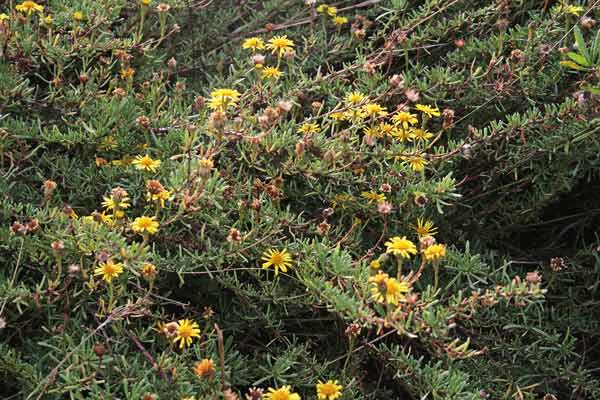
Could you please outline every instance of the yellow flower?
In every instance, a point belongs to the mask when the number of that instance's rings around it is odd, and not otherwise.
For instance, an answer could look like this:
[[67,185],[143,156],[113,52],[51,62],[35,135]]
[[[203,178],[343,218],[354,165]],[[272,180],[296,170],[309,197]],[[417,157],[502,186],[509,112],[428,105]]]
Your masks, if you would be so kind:
[[381,268],[381,261],[379,259],[375,259],[370,262],[369,267],[374,270],[377,270]]
[[42,20],[45,25],[52,25],[53,21],[53,19],[52,15],[48,15],[44,17],[43,20]]
[[318,381],[316,386],[317,394],[319,400],[334,400],[338,398],[342,395],[342,391],[343,387],[337,383],[338,381],[329,380],[325,383]]
[[158,204],[162,208],[166,207],[165,206],[165,202],[171,197],[171,192],[167,190],[163,190],[155,194],[153,194],[149,192],[146,193],[146,197],[148,201],[152,201]]
[[332,17],[335,17],[337,13],[337,8],[333,6],[329,6],[325,4],[324,4],[317,6],[316,11],[319,13],[325,13]]
[[266,269],[270,267],[274,267],[275,275],[278,275],[280,268],[284,273],[288,271],[288,267],[291,267],[293,262],[292,256],[287,252],[287,248],[281,251],[271,249],[263,253],[261,260],[266,262],[262,263],[262,268]]
[[344,118],[344,113],[340,112],[333,112],[330,114],[330,118],[335,121],[342,121]]
[[84,20],[84,18],[85,18],[83,13],[79,11],[77,11],[72,14],[73,21],[74,20],[80,22]]
[[100,263],[98,268],[94,269],[94,276],[102,276],[102,279],[108,283],[112,282],[112,279],[118,277],[123,271],[123,267],[121,263],[115,263],[111,260],[109,260],[105,263]]
[[409,141],[409,142],[413,141],[413,134],[412,129],[406,129],[395,127],[394,128],[391,133],[391,136],[395,139],[401,142]]
[[268,392],[263,397],[264,400],[301,400],[301,397],[296,393],[292,392],[291,386],[287,385],[278,389],[268,388]]
[[214,367],[214,363],[212,359],[203,359],[199,362],[195,363],[195,365],[193,369],[193,371],[199,378],[203,378],[212,376],[213,375],[215,371]]
[[432,107],[427,105],[417,104],[416,109],[424,114],[428,115],[430,117],[438,117],[441,115],[439,109],[436,107]]
[[433,134],[424,129],[416,128],[411,130],[412,135],[418,140],[425,141],[427,141],[434,136]]
[[443,244],[433,244],[428,247],[424,250],[423,251],[423,255],[426,261],[437,261],[446,256],[446,246]]
[[146,6],[150,5],[151,1],[152,0],[140,0],[140,3],[145,6]]
[[157,269],[155,265],[151,263],[144,263],[142,266],[141,270],[141,274],[145,279],[149,281],[153,280],[156,276],[157,272]]
[[382,203],[382,202],[386,201],[386,198],[384,194],[378,194],[371,191],[372,192],[362,192],[361,195],[363,198],[367,199],[369,203],[375,202],[378,204]]
[[0,13],[0,22],[10,19],[10,17],[5,13]]
[[404,237],[406,236],[400,237],[397,236],[392,238],[387,242],[385,244],[387,248],[386,253],[390,253],[396,256],[407,259],[411,257],[411,254],[417,254],[417,250],[414,243]]
[[268,49],[272,50],[272,54],[277,54],[280,58],[287,50],[292,50],[294,46],[294,42],[287,38],[287,34],[282,36],[276,36],[269,40],[266,46]]
[[566,0],[562,0],[560,3],[553,8],[553,13],[558,14],[563,14],[567,15],[570,14],[576,16],[580,16],[580,14],[584,11],[584,7],[581,6],[568,4]]
[[26,14],[29,15],[33,14],[35,12],[42,13],[44,9],[45,8],[41,5],[40,5],[33,1],[27,0],[16,6],[16,10]]
[[318,123],[314,123],[304,122],[301,126],[297,131],[298,133],[307,134],[314,134],[319,132],[320,128]]
[[354,109],[350,109],[344,112],[344,119],[352,123],[358,123],[363,122],[366,117],[367,117],[367,113],[361,108],[356,108]]
[[261,38],[257,37],[252,37],[245,40],[242,45],[243,49],[251,49],[253,52],[260,49],[264,49],[265,47],[264,41]]
[[347,104],[350,105],[357,105],[361,103],[365,98],[365,96],[361,93],[357,91],[355,91],[346,95],[344,99]]
[[194,337],[200,337],[200,332],[199,325],[195,322],[188,319],[178,320],[176,336],[175,335],[174,342],[176,345],[179,340],[179,348],[181,349],[187,347],[191,345]]
[[415,125],[418,121],[418,120],[415,115],[412,114],[408,112],[403,111],[395,114],[392,118],[393,122],[397,125],[401,125],[404,130],[408,129],[410,125]]
[[151,217],[143,216],[135,219],[131,226],[131,227],[134,232],[143,234],[145,233],[154,234],[158,232],[159,226],[159,222],[155,221],[156,217]]
[[264,79],[271,80],[277,80],[282,76],[282,72],[276,67],[265,67],[262,71],[262,76]]
[[120,75],[123,80],[127,80],[133,78],[135,71],[133,68],[129,67],[121,70]]
[[142,156],[138,155],[132,163],[136,169],[141,170],[152,172],[156,172],[157,168],[160,166],[161,162],[160,160],[154,160],[147,155]]
[[424,158],[420,156],[412,156],[410,157],[403,157],[404,160],[408,162],[412,170],[416,172],[421,172],[425,170],[425,167],[428,163],[425,158]]
[[386,273],[379,272],[378,274],[368,279],[374,285],[371,289],[371,297],[375,302],[397,305],[399,301],[405,301],[405,294],[409,292],[410,288],[407,282],[398,280],[394,278],[390,278]]
[[334,25],[339,26],[348,23],[348,18],[340,16],[336,16],[332,18]]
[[414,229],[420,239],[421,238],[427,236],[433,236],[437,234],[437,229],[432,221],[422,219],[418,217],[416,225],[410,225]]
[[363,129],[364,134],[371,137],[379,138],[383,137],[383,133],[381,131],[379,127],[375,126],[371,127],[367,127]]
[[101,203],[103,207],[114,212],[119,210],[126,209],[130,207],[130,200],[128,196],[125,191],[125,196],[118,198],[112,195],[110,197],[106,196],[103,196],[103,202]]
[[368,103],[363,106],[363,109],[367,115],[368,116],[383,116],[387,115],[387,112],[385,108],[376,103]]
[[225,88],[220,88],[222,89],[217,89],[211,92],[211,97],[208,103],[209,108],[220,111],[226,111],[228,107],[235,106],[241,95],[237,90]]
[[382,122],[382,123],[379,124],[379,129],[381,133],[382,136],[392,136],[396,128],[392,125],[391,124]]

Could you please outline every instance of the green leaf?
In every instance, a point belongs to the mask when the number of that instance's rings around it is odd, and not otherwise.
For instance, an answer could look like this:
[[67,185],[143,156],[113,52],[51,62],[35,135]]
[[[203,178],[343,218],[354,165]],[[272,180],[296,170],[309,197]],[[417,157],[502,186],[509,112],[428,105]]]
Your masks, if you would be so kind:
[[600,87],[594,87],[587,85],[583,87],[584,90],[591,93],[596,95],[600,95]]
[[589,61],[586,58],[579,54],[572,52],[568,52],[567,55],[572,60],[578,64],[586,67],[590,67],[591,65]]
[[575,38],[577,46],[578,46],[578,50],[587,60],[591,60],[591,58],[588,50],[586,46],[585,41],[581,32],[581,31],[578,26],[575,26],[574,33]]

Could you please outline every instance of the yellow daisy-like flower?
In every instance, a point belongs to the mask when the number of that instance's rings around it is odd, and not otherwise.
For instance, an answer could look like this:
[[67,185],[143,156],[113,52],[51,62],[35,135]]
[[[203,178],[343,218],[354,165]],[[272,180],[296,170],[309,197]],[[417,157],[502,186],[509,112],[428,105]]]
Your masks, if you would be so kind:
[[301,400],[301,397],[296,393],[292,392],[291,386],[286,385],[278,389],[268,388],[268,392],[263,397],[264,400]]
[[371,289],[371,298],[378,303],[385,303],[395,305],[406,299],[405,294],[409,292],[410,287],[406,281],[398,281],[397,279],[389,277],[386,273],[379,272],[378,274],[368,279],[373,285]]
[[417,104],[416,109],[424,114],[428,115],[430,117],[439,117],[441,114],[438,108],[436,107],[432,107],[427,105]]
[[151,4],[151,0],[140,0],[140,3],[145,6],[147,6]]
[[153,159],[147,155],[142,156],[138,155],[132,163],[136,169],[151,172],[156,172],[162,161]]
[[361,92],[356,91],[348,93],[345,97],[344,100],[348,105],[358,105],[364,101],[365,97]]
[[376,103],[368,103],[363,106],[363,109],[367,115],[367,116],[371,116],[375,117],[379,116],[383,116],[387,115],[387,112],[385,108]]
[[414,138],[413,134],[412,129],[404,129],[401,127],[395,127],[392,131],[390,136],[399,141],[400,142],[406,142],[404,141],[412,142]]
[[329,380],[324,383],[319,380],[316,386],[317,394],[319,400],[335,400],[341,396],[343,387],[339,385],[337,380],[333,381],[334,380]]
[[569,15],[580,16],[583,11],[584,11],[584,7],[576,5],[569,4],[566,0],[562,0],[559,4],[555,6],[552,10],[554,14],[562,14]]
[[226,111],[228,107],[231,107],[236,105],[241,95],[237,90],[225,88],[213,90],[210,94],[211,98],[209,100],[208,105],[210,109],[221,111]]
[[135,74],[135,70],[133,68],[129,67],[121,70],[120,75],[123,80],[127,80],[132,79]]
[[137,233],[144,234],[146,233],[150,234],[154,234],[158,232],[159,226],[159,222],[155,220],[157,217],[151,217],[143,216],[135,219],[131,225],[132,230]]
[[287,38],[287,34],[282,36],[276,36],[269,40],[266,46],[268,49],[272,50],[272,54],[276,54],[280,57],[287,51],[292,50],[294,46],[294,42]]
[[329,115],[332,120],[336,122],[342,121],[344,118],[344,113],[340,112],[333,112]]
[[298,133],[307,134],[314,134],[319,132],[320,131],[320,127],[318,123],[316,123],[304,122],[297,131]]
[[374,259],[376,260],[372,260],[369,264],[369,267],[374,270],[377,270],[381,268],[381,263],[380,259]]
[[367,127],[363,129],[364,134],[367,136],[373,137],[375,138],[379,138],[383,137],[383,134],[379,128],[380,127],[374,126],[370,127]]
[[416,172],[421,172],[425,170],[425,167],[428,163],[425,158],[424,158],[420,156],[412,156],[410,157],[403,157],[404,160],[408,162],[412,170]]
[[386,201],[386,198],[384,194],[378,194],[374,192],[370,191],[372,192],[362,192],[361,195],[363,198],[367,199],[369,203],[371,203],[375,202],[378,204],[382,203],[382,202]]
[[112,279],[118,277],[123,271],[123,265],[120,263],[115,263],[111,259],[104,263],[100,263],[98,268],[94,269],[94,276],[102,276],[102,279],[108,283],[111,283]]
[[252,37],[245,40],[242,45],[243,49],[249,49],[253,51],[254,52],[257,50],[264,49],[265,47],[264,41],[261,38],[257,37]]
[[416,225],[410,225],[414,229],[420,239],[421,238],[427,236],[435,236],[437,233],[437,229],[432,221],[423,219],[418,217]]
[[151,201],[156,203],[162,208],[166,207],[165,206],[165,202],[168,201],[171,196],[171,192],[167,190],[163,190],[155,194],[148,192],[147,191],[146,197],[148,201]]
[[212,359],[203,359],[199,362],[195,363],[193,370],[194,373],[200,378],[204,378],[212,376],[215,372],[214,363]]
[[287,252],[287,248],[280,251],[274,249],[270,249],[262,254],[261,260],[265,262],[262,264],[262,268],[265,269],[273,267],[275,271],[275,275],[277,276],[280,270],[285,273],[293,264],[293,260],[291,255]]
[[151,263],[147,262],[142,265],[141,270],[141,274],[145,279],[149,281],[153,280],[156,276],[157,272],[157,269],[155,265]]
[[0,22],[7,20],[11,19],[10,18],[6,13],[0,13]]
[[443,244],[434,244],[429,246],[424,250],[423,251],[423,257],[424,257],[426,261],[437,261],[446,256],[446,246]]
[[72,14],[73,21],[74,20],[80,22],[84,20],[85,18],[84,14],[80,11],[77,11]]
[[379,124],[379,129],[381,133],[382,136],[392,136],[396,128],[392,125],[391,124],[382,122],[382,123]]
[[262,77],[267,80],[277,80],[284,74],[276,67],[265,67],[262,71]]
[[333,6],[329,6],[325,4],[324,4],[317,6],[316,11],[319,13],[325,13],[330,16],[332,17],[336,16],[337,12],[337,8]]
[[333,25],[340,26],[345,24],[348,23],[348,18],[340,16],[336,16],[332,18]]
[[195,322],[188,319],[178,320],[177,329],[174,340],[173,340],[176,345],[179,340],[179,348],[189,347],[192,343],[194,337],[200,337],[200,332],[199,325]]
[[401,257],[407,259],[411,257],[411,255],[417,254],[417,250],[415,245],[412,241],[408,240],[405,236],[401,237],[396,236],[392,238],[387,242],[385,244],[387,248],[386,253]]
[[400,125],[405,130],[409,128],[409,126],[418,123],[418,120],[415,115],[408,112],[402,111],[397,113],[392,117],[392,121],[397,125]]
[[101,205],[108,210],[115,211],[130,208],[129,198],[127,195],[119,199],[118,199],[111,195],[110,197],[104,196]]
[[20,12],[25,13],[28,15],[30,15],[36,12],[41,13],[43,12],[44,8],[42,5],[40,5],[33,1],[29,0],[25,1],[20,4],[16,5],[15,9]]
[[361,108],[356,108],[354,109],[350,109],[344,112],[344,119],[347,121],[355,124],[363,122],[366,118],[367,117],[367,113]]
[[416,128],[411,130],[411,132],[414,138],[421,141],[427,141],[433,137],[434,135],[426,130],[424,129]]

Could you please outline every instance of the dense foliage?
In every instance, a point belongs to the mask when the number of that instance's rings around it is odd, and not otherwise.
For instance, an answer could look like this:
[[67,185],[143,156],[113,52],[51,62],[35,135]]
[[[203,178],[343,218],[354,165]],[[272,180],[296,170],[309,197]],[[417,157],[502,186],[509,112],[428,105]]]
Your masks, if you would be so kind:
[[329,4],[307,0],[198,0],[12,1],[0,3],[0,370],[0,397],[8,399],[248,399],[252,400],[345,399],[600,399],[600,240],[595,231],[600,219],[600,101],[600,31],[596,26],[600,1],[464,0],[343,0]]

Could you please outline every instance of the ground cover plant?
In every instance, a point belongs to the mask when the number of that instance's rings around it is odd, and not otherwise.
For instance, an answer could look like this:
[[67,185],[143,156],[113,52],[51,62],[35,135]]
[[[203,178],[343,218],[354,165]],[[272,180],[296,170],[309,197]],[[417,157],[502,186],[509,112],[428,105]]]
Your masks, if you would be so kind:
[[0,399],[246,399],[250,400],[349,399],[600,399],[600,243],[596,228],[600,220],[600,126],[598,117],[600,88],[600,1],[462,0],[343,0],[328,3],[312,0],[193,0],[7,1],[0,8]]

